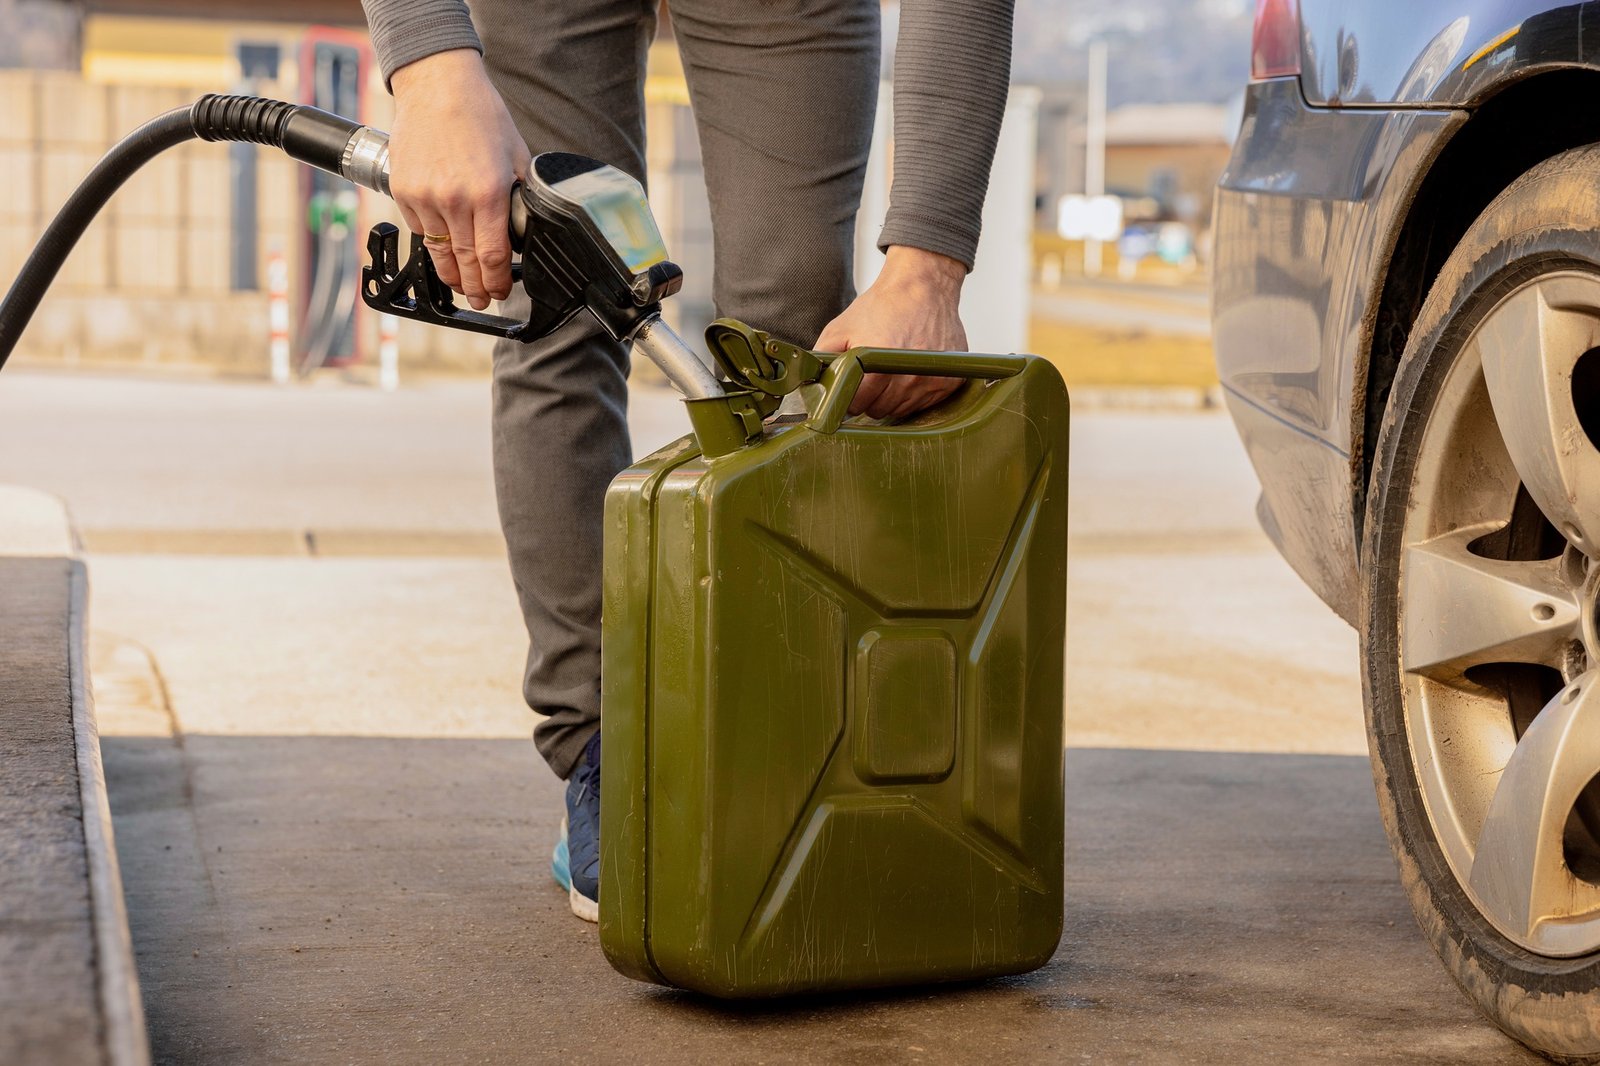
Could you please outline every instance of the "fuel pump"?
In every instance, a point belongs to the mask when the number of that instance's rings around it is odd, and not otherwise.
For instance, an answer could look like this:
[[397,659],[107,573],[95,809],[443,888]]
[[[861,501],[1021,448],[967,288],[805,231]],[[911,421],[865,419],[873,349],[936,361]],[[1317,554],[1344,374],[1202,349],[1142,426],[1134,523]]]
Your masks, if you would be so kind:
[[[358,221],[359,200],[355,190],[337,175],[315,167],[306,170],[301,190],[306,210],[302,254],[307,282],[299,298],[302,343],[298,361],[300,374],[307,374],[323,366],[342,366],[358,358],[359,347],[355,316],[361,249]],[[323,30],[310,33],[303,46],[302,77],[310,106],[338,114],[360,114],[363,54],[357,42],[340,32]]]

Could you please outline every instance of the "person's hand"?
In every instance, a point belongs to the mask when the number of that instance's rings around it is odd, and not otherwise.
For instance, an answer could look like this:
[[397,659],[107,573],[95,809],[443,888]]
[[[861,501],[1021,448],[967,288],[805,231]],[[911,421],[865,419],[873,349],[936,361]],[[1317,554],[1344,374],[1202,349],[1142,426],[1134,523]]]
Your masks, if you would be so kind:
[[[966,351],[966,335],[959,316],[959,295],[967,270],[961,262],[939,254],[906,246],[891,246],[883,269],[874,283],[824,329],[816,344],[816,351],[839,352],[854,347],[956,351]],[[863,380],[850,407],[850,415],[864,413],[879,419],[904,418],[942,401],[960,386],[961,378],[868,374]]]
[[428,56],[397,69],[390,78],[397,108],[390,136],[390,189],[411,232],[423,235],[439,277],[478,311],[487,308],[490,298],[505,299],[511,291],[509,221],[510,190],[515,180],[526,177],[531,157],[503,102],[490,83],[478,53],[471,49],[457,49]]

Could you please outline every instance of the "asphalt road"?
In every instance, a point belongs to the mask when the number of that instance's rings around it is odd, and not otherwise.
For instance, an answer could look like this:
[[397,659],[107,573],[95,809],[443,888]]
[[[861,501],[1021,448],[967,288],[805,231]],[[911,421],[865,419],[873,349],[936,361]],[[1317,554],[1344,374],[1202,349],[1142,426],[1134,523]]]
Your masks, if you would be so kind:
[[[1302,588],[1253,526],[1253,480],[1226,419],[1214,414],[1085,414],[1074,422],[1068,708],[1068,915],[1062,948],[1043,971],[1004,982],[753,1007],[724,1007],[615,976],[544,870],[561,809],[559,786],[537,763],[517,689],[522,633],[494,529],[484,385],[432,384],[387,396],[369,391],[26,374],[11,370],[0,383],[0,479],[60,491],[74,508],[90,551],[94,666],[111,799],[152,1038],[159,1062],[1201,1062],[1531,1062],[1477,1016],[1450,983],[1413,926],[1380,830],[1364,753],[1352,634]],[[676,435],[683,416],[668,395],[641,390],[634,411],[640,450]]]

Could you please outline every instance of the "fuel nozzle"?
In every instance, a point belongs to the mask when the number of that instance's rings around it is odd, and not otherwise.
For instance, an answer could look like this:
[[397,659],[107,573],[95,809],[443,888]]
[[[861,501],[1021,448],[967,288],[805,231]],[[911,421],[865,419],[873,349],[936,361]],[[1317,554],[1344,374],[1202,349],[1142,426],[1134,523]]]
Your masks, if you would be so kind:
[[[400,264],[398,227],[383,222],[373,228],[368,243],[370,263],[363,271],[362,299],[377,310],[416,320],[528,342],[547,335],[581,312],[591,315],[615,340],[633,343],[690,400],[723,395],[723,387],[704,361],[660,318],[660,302],[680,289],[682,270],[670,260],[639,181],[615,167],[572,153],[543,153],[532,160],[527,181],[513,186],[509,217],[513,246],[520,256],[512,270],[530,298],[530,313],[524,321],[458,307],[451,291],[438,277],[420,237],[413,234],[407,262]],[[387,189],[387,141],[377,131],[357,130],[347,136],[351,156],[379,183],[367,187]]]
[[[681,287],[682,271],[670,260],[640,183],[616,167],[573,153],[551,152],[533,158],[528,179],[512,187],[508,234],[521,258],[516,272],[533,305],[527,321],[463,309],[438,277],[419,236],[413,235],[407,263],[399,263],[399,229],[391,224],[378,224],[369,238],[370,264],[363,270],[362,299],[380,311],[436,324],[529,341],[549,334],[580,312],[590,313],[616,340],[634,343],[687,398],[721,396],[723,387],[701,358],[660,319],[660,302]],[[209,95],[191,109],[196,135],[207,140],[244,140],[276,146],[295,159],[389,196],[389,135],[316,108],[260,98]]]

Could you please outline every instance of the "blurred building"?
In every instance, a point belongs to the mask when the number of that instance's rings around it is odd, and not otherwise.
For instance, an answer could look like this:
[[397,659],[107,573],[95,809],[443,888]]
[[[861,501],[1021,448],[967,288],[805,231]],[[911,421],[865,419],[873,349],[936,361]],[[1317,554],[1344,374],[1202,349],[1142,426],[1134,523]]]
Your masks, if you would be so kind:
[[[379,321],[357,298],[356,281],[370,224],[399,219],[391,202],[251,145],[190,143],[165,153],[141,170],[104,208],[70,259],[18,347],[20,357],[37,360],[205,364],[241,374],[265,374],[269,365],[269,301],[274,262],[285,263],[294,361],[336,365],[370,360],[378,345]],[[9,105],[0,116],[0,177],[10,195],[0,202],[0,278],[13,275],[58,207],[111,143],[159,112],[188,104],[204,92],[246,93],[313,103],[386,129],[392,115],[356,0],[200,3],[195,0],[95,0],[81,4],[0,0],[0,33],[19,25],[60,29],[43,47],[1,53],[0,96]],[[402,323],[402,359],[415,367],[487,367],[487,347],[482,337]],[[50,6],[72,17],[45,18],[36,11]]]
[[1231,151],[1233,110],[1224,105],[1186,103],[1150,105],[1125,105],[1109,112],[1106,125],[1106,190],[1129,200],[1142,200],[1155,207],[1159,219],[1181,221],[1201,230],[1209,228],[1214,188],[1226,166]]
[[[1107,116],[1105,190],[1123,201],[1125,219],[1131,224],[1178,221],[1201,233],[1209,228],[1214,187],[1226,166],[1239,116],[1238,106],[1197,103],[1125,105],[1111,110]],[[1041,85],[1037,166],[1037,228],[1050,233],[1056,229],[1058,206],[1063,196],[1085,191],[1086,129],[1085,90],[1081,84]]]
[[83,3],[60,0],[0,0],[0,67],[30,66],[38,68],[73,69],[78,65],[84,12]]

